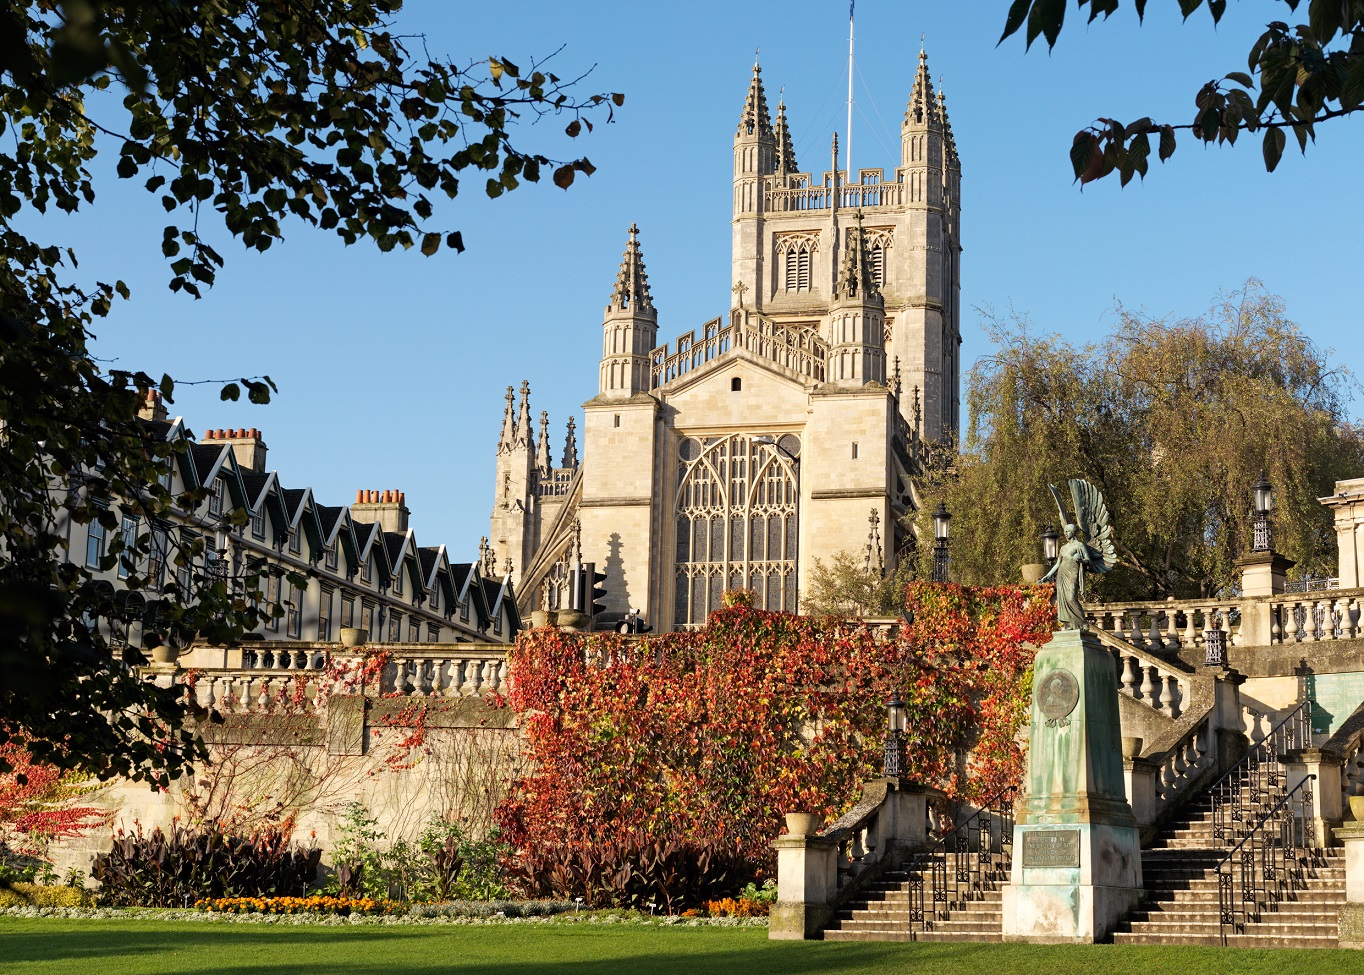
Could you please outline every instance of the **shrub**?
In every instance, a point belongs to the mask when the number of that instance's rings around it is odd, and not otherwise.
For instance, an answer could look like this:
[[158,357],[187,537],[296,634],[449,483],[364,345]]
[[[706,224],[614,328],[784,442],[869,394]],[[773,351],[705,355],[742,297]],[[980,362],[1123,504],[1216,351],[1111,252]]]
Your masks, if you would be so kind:
[[111,850],[95,858],[91,875],[102,884],[100,902],[118,906],[182,907],[195,900],[250,896],[302,896],[315,881],[321,850],[291,845],[288,834],[278,830],[243,836],[228,834],[211,825],[205,828],[187,828],[175,823],[168,835],[159,828],[144,834],[140,824],[132,834],[120,829],[113,838]]
[[404,913],[406,906],[394,901],[365,898],[338,897],[323,895],[314,895],[305,897],[243,897],[208,899],[197,901],[193,906],[198,909],[219,913],[250,914],[256,913],[267,914],[331,913],[346,916],[353,914],[368,915],[387,915]]
[[687,908],[697,908],[752,879],[752,868],[736,847],[693,840],[653,838],[639,835],[522,854],[512,866],[532,897],[572,900],[581,897],[586,908],[626,908],[675,914]]
[[90,892],[71,886],[48,886],[24,882],[16,882],[0,888],[0,908],[25,906],[46,907],[93,907],[94,899]]

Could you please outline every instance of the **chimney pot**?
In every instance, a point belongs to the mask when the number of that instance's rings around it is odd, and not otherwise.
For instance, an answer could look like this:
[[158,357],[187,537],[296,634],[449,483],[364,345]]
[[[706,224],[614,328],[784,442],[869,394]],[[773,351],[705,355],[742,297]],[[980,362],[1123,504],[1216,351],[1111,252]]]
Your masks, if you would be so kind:
[[359,489],[357,489],[355,503],[361,503],[362,499],[362,491]]

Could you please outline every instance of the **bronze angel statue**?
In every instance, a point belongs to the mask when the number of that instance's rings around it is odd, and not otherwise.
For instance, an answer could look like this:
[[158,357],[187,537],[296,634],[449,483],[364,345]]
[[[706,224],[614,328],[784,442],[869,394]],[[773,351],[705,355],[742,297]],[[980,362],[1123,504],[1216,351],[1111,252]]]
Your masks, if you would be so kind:
[[1085,630],[1087,626],[1083,605],[1086,570],[1102,573],[1110,571],[1117,561],[1109,514],[1101,492],[1091,483],[1082,479],[1071,479],[1069,483],[1075,512],[1074,520],[1067,519],[1060,494],[1054,485],[1048,485],[1057,505],[1064,528],[1065,541],[1051,570],[1043,577],[1042,582],[1055,580],[1058,618],[1062,629]]

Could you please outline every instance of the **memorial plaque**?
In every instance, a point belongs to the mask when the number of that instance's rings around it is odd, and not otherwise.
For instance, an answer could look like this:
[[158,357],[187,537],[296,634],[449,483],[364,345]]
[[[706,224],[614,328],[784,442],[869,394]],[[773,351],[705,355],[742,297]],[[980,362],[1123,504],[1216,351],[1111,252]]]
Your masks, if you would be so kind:
[[1051,830],[1030,830],[1023,833],[1023,864],[1024,868],[1043,867],[1063,867],[1076,868],[1080,866],[1080,831],[1076,829],[1053,829]]
[[1075,709],[1079,699],[1079,685],[1074,675],[1067,670],[1059,669],[1046,674],[1036,686],[1035,695],[1038,706],[1045,718],[1045,723],[1047,727],[1068,726],[1071,720],[1070,716]]

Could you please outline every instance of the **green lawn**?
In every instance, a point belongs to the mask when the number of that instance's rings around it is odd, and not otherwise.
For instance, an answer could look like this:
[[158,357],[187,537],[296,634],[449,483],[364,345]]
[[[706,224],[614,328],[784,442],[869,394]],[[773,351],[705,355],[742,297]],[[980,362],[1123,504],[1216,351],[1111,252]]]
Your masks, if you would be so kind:
[[1342,975],[1364,970],[1364,954],[1340,951],[1261,951],[1201,948],[1042,947],[1010,945],[871,944],[771,942],[762,929],[597,927],[524,925],[439,927],[351,928],[174,922],[20,920],[0,918],[0,973],[72,975],[154,975],[336,973],[340,975],[426,975],[445,972],[520,975],[560,972],[588,975],[689,975],[712,972],[739,975],[776,975],[890,973],[897,975],[1066,975],[1072,971],[1105,975],[1257,975]]

